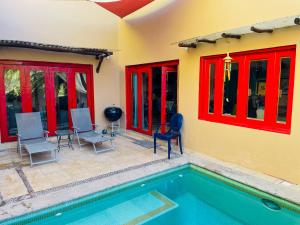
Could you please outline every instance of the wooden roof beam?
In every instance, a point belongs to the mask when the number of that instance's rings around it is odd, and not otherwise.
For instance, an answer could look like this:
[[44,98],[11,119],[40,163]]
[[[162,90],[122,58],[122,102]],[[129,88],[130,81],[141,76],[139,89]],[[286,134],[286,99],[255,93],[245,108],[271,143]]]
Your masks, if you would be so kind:
[[180,43],[179,42],[178,47],[193,48],[197,48],[197,44],[195,43],[188,43],[190,44],[186,43]]
[[256,33],[273,33],[273,29],[260,29],[253,26],[249,29],[252,29],[250,30]]
[[241,35],[237,34],[226,33],[222,33],[222,35],[220,35],[224,38],[228,38],[239,39],[241,38]]
[[199,43],[206,43],[215,44],[216,42],[216,40],[200,39],[195,40]]

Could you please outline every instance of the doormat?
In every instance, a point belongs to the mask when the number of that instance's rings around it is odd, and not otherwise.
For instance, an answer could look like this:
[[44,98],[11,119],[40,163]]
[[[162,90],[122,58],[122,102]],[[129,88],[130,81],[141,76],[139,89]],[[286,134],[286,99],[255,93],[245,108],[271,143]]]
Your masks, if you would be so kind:
[[[154,143],[153,141],[145,140],[135,140],[133,143],[141,146],[148,149],[154,148]],[[157,143],[157,147],[159,147],[159,146]]]

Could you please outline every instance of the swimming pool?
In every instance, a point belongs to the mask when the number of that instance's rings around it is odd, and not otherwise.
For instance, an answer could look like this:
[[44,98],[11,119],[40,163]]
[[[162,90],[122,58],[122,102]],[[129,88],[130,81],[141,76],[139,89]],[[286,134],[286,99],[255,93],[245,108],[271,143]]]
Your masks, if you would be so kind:
[[121,224],[170,225],[257,225],[300,225],[300,207],[297,205],[257,190],[196,166],[192,165],[186,165],[181,167],[148,177],[110,189],[106,191],[97,193],[46,209],[9,220],[4,221],[0,224],[29,224],[33,225],[42,224],[56,225],[60,224],[85,225],[90,224],[117,225]]

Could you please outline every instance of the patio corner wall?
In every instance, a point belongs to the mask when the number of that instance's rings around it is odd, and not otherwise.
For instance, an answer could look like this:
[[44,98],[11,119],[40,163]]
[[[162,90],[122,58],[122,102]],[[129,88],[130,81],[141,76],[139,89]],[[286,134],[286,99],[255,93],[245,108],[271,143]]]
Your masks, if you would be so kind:
[[[300,184],[299,144],[300,136],[300,80],[299,76],[300,70],[299,58],[300,54],[300,49],[297,45],[294,93],[291,131],[290,135],[252,129],[198,120],[199,69],[201,56],[220,54],[250,50],[298,44],[300,35],[300,26],[275,30],[274,34],[251,34],[243,36],[241,40],[226,39],[220,40],[215,44],[202,44],[196,49],[181,49],[170,43],[193,37],[203,35],[283,17],[297,15],[300,4],[297,0],[287,2],[275,1],[270,0],[266,1],[255,0],[241,3],[235,0],[223,1],[212,1],[208,0],[200,1],[187,0],[185,1],[163,1],[151,4],[147,7],[155,7],[164,2],[166,6],[161,6],[155,13],[129,16],[124,20],[120,22],[119,39],[120,54],[119,61],[122,69],[129,65],[163,61],[168,60],[179,59],[179,110],[185,117],[184,130],[184,143],[187,148],[230,162],[295,183]],[[125,107],[125,96],[121,100]],[[125,93],[124,82],[121,90]]]

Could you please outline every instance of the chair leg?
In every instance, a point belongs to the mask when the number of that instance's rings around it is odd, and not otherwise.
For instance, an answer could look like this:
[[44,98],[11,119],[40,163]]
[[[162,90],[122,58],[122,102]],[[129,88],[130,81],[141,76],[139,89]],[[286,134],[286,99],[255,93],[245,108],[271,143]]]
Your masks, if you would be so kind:
[[156,137],[154,135],[154,154],[156,154]]
[[181,154],[183,154],[182,143],[182,139],[180,134],[178,137],[179,141],[179,145]]
[[79,147],[81,150],[81,144],[80,139],[78,133],[76,134]]
[[95,153],[99,153],[97,151],[97,149],[95,145],[94,143],[93,146]]
[[171,140],[168,140],[168,159],[170,159],[171,149]]

